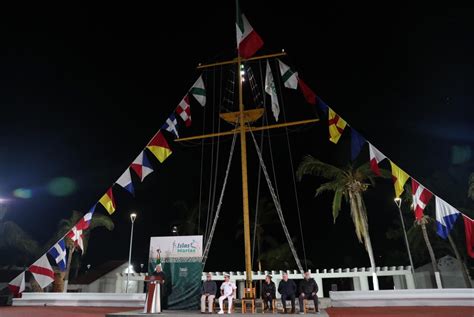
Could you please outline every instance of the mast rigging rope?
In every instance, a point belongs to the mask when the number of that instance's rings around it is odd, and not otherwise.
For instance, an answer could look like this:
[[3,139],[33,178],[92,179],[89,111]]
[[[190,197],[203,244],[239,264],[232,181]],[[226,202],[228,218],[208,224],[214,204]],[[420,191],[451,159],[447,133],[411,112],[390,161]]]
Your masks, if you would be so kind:
[[[293,184],[295,199],[298,216],[300,232],[302,244],[304,260],[306,269],[308,268],[306,255],[304,238],[302,226],[301,216],[299,204],[298,194],[296,184],[295,172],[294,167],[289,136],[288,128],[285,126],[286,138],[288,147],[288,151],[291,169],[291,172]],[[282,112],[285,123],[286,121],[286,114],[285,110],[284,99],[281,93],[280,94],[280,98],[282,107]],[[280,92],[282,91],[281,82],[281,73],[277,71],[277,77],[279,78],[278,83]],[[277,62],[275,60],[275,65]]]
[[223,198],[226,187],[232,160],[233,155],[235,148],[236,139],[238,132],[234,133],[231,147],[230,151],[229,160],[227,165],[224,179],[217,207],[214,218],[213,224],[212,224],[208,238],[206,242],[205,248],[203,252],[202,264],[204,269],[206,263],[210,247],[215,230],[219,216],[222,205]]
[[269,176],[261,153],[254,135],[251,129],[249,129],[250,133],[252,137],[260,163],[263,172],[266,179],[269,190],[273,200],[280,220],[291,251],[298,267],[298,268],[302,274],[304,271],[295,249],[293,242],[289,233],[284,219],[283,214],[280,203],[277,197]]

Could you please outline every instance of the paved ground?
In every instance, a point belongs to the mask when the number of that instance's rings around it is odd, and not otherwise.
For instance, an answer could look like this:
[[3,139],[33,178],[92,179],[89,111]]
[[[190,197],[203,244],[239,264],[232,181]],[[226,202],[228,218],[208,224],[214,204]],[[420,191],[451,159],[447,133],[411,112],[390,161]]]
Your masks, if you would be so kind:
[[[450,317],[474,317],[474,306],[472,307],[386,307],[364,308],[328,308],[326,313],[316,316],[345,317],[351,316],[354,317],[400,317],[439,317],[443,316]],[[0,307],[0,317],[96,317],[104,317],[109,314],[128,311],[131,313],[121,315],[123,316],[144,316],[143,314],[139,314],[135,308],[126,309],[122,308],[88,307],[55,307],[50,306],[46,307]],[[154,316],[203,316],[198,312],[184,312],[174,311]],[[251,316],[236,313],[237,316]]]
[[378,307],[356,308],[328,308],[327,311],[330,317],[363,317],[396,317],[400,316],[421,317],[439,317],[443,316],[450,317],[474,317],[474,299],[472,307]]
[[106,314],[116,312],[121,312],[129,310],[136,310],[136,308],[110,307],[57,307],[49,306],[47,307],[0,307],[0,317],[100,317],[105,317]]

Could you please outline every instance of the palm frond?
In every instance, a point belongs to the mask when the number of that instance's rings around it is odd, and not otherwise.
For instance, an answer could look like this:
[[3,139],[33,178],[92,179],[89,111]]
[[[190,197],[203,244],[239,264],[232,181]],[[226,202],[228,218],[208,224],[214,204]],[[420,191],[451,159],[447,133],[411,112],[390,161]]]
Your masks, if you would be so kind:
[[370,162],[366,162],[355,169],[355,173],[357,176],[358,180],[362,181],[370,178],[379,177],[390,179],[392,177],[391,172],[385,169],[380,169],[380,176],[375,174],[370,167]]
[[336,190],[335,189],[332,205],[332,209],[333,219],[334,223],[335,223],[340,211],[341,207],[342,200],[344,191],[340,188]]
[[29,234],[28,234],[15,223],[11,221],[0,222],[0,249],[7,248],[14,249],[21,253],[29,256],[36,255],[39,251],[39,246],[38,242],[32,239]]
[[318,196],[325,192],[329,192],[328,191],[332,192],[336,191],[339,187],[339,183],[336,181],[329,181],[331,182],[327,182],[319,186],[316,191],[315,196]]
[[323,177],[327,179],[336,179],[340,177],[344,174],[343,170],[333,165],[325,163],[313,157],[308,155],[303,158],[298,167],[296,173],[298,179],[301,180],[304,175],[310,175],[319,176]]
[[99,214],[95,213],[91,220],[91,222],[88,230],[90,231],[98,227],[104,227],[111,232],[114,228],[114,224],[112,220],[109,216],[103,214]]

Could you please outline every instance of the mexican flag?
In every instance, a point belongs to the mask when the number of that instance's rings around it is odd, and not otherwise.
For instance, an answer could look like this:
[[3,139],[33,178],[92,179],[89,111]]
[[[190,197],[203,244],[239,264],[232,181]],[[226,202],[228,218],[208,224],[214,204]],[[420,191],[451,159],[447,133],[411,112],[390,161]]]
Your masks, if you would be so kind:
[[239,52],[239,56],[245,58],[249,58],[255,54],[263,45],[263,41],[259,35],[257,34],[249,23],[244,14],[240,12],[238,1],[236,1],[236,27],[237,43],[237,47]]

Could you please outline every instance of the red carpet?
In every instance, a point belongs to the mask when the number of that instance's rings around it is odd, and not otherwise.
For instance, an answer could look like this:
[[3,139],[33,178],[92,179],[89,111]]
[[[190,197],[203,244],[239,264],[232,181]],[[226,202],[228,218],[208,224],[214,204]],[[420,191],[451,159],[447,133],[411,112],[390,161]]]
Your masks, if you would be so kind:
[[0,307],[0,317],[73,317],[103,317],[107,313],[121,312],[131,310],[136,310],[137,308],[109,307],[57,307],[50,306],[46,307]]
[[[329,308],[326,310],[330,317],[349,317],[347,316],[357,317],[361,316],[374,317],[378,316],[385,317],[396,317],[400,316],[421,317],[439,317],[443,316],[450,317],[474,317],[474,307],[367,307],[365,308]],[[474,306],[474,299],[473,304]]]

